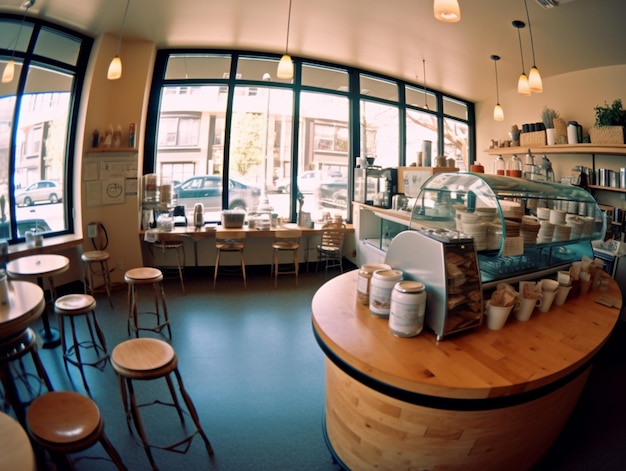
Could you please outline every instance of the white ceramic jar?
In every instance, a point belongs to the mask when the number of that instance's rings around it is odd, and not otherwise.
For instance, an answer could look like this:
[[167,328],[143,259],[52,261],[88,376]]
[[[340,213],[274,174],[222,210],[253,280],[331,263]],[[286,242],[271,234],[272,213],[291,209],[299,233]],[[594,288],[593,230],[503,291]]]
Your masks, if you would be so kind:
[[368,306],[369,302],[370,285],[373,274],[376,270],[385,269],[390,270],[392,267],[386,264],[365,264],[361,266],[358,274],[357,285],[357,299],[359,303]]
[[401,337],[411,337],[420,334],[423,328],[427,295],[424,284],[417,281],[401,281],[395,284],[391,295],[389,319],[389,327],[392,334]]
[[369,308],[374,316],[384,318],[388,318],[389,314],[392,290],[397,282],[402,280],[403,273],[399,270],[391,269],[381,269],[374,272],[370,283]]

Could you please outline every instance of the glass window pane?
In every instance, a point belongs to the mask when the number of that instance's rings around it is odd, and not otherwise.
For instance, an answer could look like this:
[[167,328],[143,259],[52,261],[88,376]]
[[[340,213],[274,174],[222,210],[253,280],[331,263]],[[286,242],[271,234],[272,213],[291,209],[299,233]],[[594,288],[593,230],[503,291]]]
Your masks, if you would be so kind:
[[343,70],[314,65],[304,64],[302,68],[302,84],[306,86],[311,86],[333,90],[342,91],[348,91],[349,79],[347,71]]
[[279,59],[264,58],[239,57],[237,65],[237,69],[236,80],[261,80],[279,82],[291,82],[291,79],[287,80],[279,79],[276,76]]
[[31,67],[28,72],[25,91],[20,108],[16,146],[14,181],[14,193],[16,217],[19,236],[32,227],[44,232],[67,230],[65,188],[67,136],[73,81],[73,76],[37,67]]
[[407,110],[406,117],[407,128],[406,135],[406,164],[407,166],[418,162],[418,153],[422,151],[423,142],[426,140],[431,140],[431,166],[435,166],[435,157],[439,154],[437,146],[438,138],[437,116],[433,114],[414,110]]
[[44,27],[40,32],[38,36],[34,51],[35,54],[47,57],[71,65],[75,65],[79,56],[81,42],[77,39]]
[[[255,87],[256,93],[252,94],[245,92],[246,87],[238,86],[233,105],[232,126],[229,157],[229,174],[231,182],[236,182],[234,190],[229,193],[229,207],[244,207],[249,214],[257,211],[259,204],[282,217],[288,218],[291,213],[289,192],[281,193],[273,192],[274,182],[291,174],[291,139],[293,91],[266,87]],[[264,201],[266,194],[269,201]]]
[[[173,181],[177,204],[185,206],[188,219],[192,221],[195,203],[203,203],[206,221],[218,221],[222,205],[221,186],[223,163],[223,153],[224,131],[223,124],[218,125],[219,120],[223,123],[226,109],[225,99],[220,96],[220,86],[193,86],[187,87],[164,87],[162,91],[159,120],[157,126],[158,146],[156,152],[156,172]],[[209,188],[213,182],[220,183],[217,187],[202,191],[205,187]]]
[[231,55],[172,54],[167,61],[165,80],[184,79],[228,78],[230,70],[231,60]]
[[26,51],[33,31],[33,25],[26,22],[17,21],[15,20],[5,19],[0,22],[0,48],[24,52]]
[[405,87],[406,99],[406,104],[409,106],[417,107],[435,112],[437,111],[437,100],[435,95],[422,89],[418,89],[410,86]]
[[469,148],[469,124],[448,118],[444,118],[444,153],[447,158],[454,158],[456,162],[456,167],[462,171],[467,170],[469,166],[468,162]]
[[393,101],[398,101],[398,87],[397,83],[372,77],[362,74],[360,75],[360,94],[380,98]]
[[467,105],[464,103],[454,99],[448,97],[444,97],[443,100],[444,114],[466,120],[468,119],[468,114]]
[[347,218],[349,205],[348,176],[351,169],[351,161],[349,157],[349,101],[347,97],[315,92],[301,92],[301,114],[300,119],[301,143],[298,155],[299,162],[297,176],[298,187],[304,198],[304,208],[312,213],[313,220],[321,220],[325,212]]
[[11,239],[10,220],[10,215],[7,205],[9,190],[9,151],[11,140],[12,122],[16,100],[13,91],[13,96],[7,94],[0,99],[0,198],[4,197],[5,203],[0,202],[0,239]]
[[397,167],[399,164],[399,113],[397,107],[386,105],[365,100],[361,100],[361,152],[362,156],[370,156],[375,157],[374,165],[385,168],[390,167]]

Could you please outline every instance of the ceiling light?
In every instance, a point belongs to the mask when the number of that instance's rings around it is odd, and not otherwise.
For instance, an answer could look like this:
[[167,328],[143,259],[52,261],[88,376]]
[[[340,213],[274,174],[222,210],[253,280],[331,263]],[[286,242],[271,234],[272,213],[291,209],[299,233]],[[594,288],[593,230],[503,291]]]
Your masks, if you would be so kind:
[[494,62],[495,75],[496,83],[496,93],[497,97],[496,104],[494,108],[493,115],[494,120],[499,121],[504,121],[504,114],[503,109],[499,102],[499,87],[497,67],[497,63],[500,59],[500,56],[496,55],[491,55],[490,57]]
[[286,42],[285,54],[282,56],[278,65],[277,73],[277,77],[281,79],[293,79],[293,62],[288,52],[289,35],[292,0],[289,0],[289,7]]
[[435,18],[443,22],[452,23],[460,21],[461,17],[460,8],[457,0],[434,0],[433,9]]
[[522,95],[527,96],[531,95],[531,92],[528,78],[523,70],[525,70],[523,54],[522,47],[520,29],[525,27],[525,23],[515,19],[512,23],[515,28],[517,29],[519,42],[520,51],[522,67],[522,72],[518,80],[518,93]]
[[526,12],[531,44],[532,55],[533,61],[533,65],[529,73],[529,84],[531,92],[537,93],[541,93],[543,89],[541,76],[537,67],[536,66],[533,37],[530,19],[527,4],[527,0],[524,0],[525,8]]
[[122,77],[122,65],[121,58],[119,57],[122,38],[126,18],[130,3],[130,0],[127,0],[127,4],[125,10],[122,21],[118,40],[117,51],[116,56],[112,60],[109,66],[107,74],[107,80],[116,80]]
[[427,94],[426,87],[427,89],[426,80],[426,76],[425,59],[423,59],[423,64],[424,84],[424,109],[429,110],[429,108],[427,100]]
[[34,5],[36,0],[25,0],[21,5],[25,10],[22,20],[19,26],[18,31],[13,44],[11,57],[4,68],[3,73],[1,79],[1,83],[5,84],[13,81],[15,72],[15,66],[14,55],[19,39],[26,15],[29,9]]

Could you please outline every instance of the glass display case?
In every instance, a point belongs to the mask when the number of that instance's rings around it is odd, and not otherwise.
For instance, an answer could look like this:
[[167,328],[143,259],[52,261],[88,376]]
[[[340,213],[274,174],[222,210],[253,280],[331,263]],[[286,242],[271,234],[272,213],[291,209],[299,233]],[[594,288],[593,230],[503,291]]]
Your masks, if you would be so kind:
[[480,268],[481,280],[485,289],[503,280],[512,281],[554,272],[586,256],[593,258],[592,240],[603,239],[606,229],[606,223],[604,215],[594,198],[584,189],[571,185],[535,181],[505,176],[469,173],[439,173],[428,179],[423,185],[411,214],[410,229],[426,230],[432,233],[455,231],[473,239]]

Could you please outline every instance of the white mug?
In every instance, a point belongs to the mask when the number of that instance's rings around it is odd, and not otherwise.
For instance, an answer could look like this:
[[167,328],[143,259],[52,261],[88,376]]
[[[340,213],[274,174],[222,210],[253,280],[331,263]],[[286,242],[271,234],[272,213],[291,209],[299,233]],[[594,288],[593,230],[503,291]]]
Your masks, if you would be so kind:
[[530,318],[535,308],[542,305],[542,298],[541,297],[537,298],[521,298],[518,306],[516,306],[515,314],[515,318],[519,321],[528,321]]

